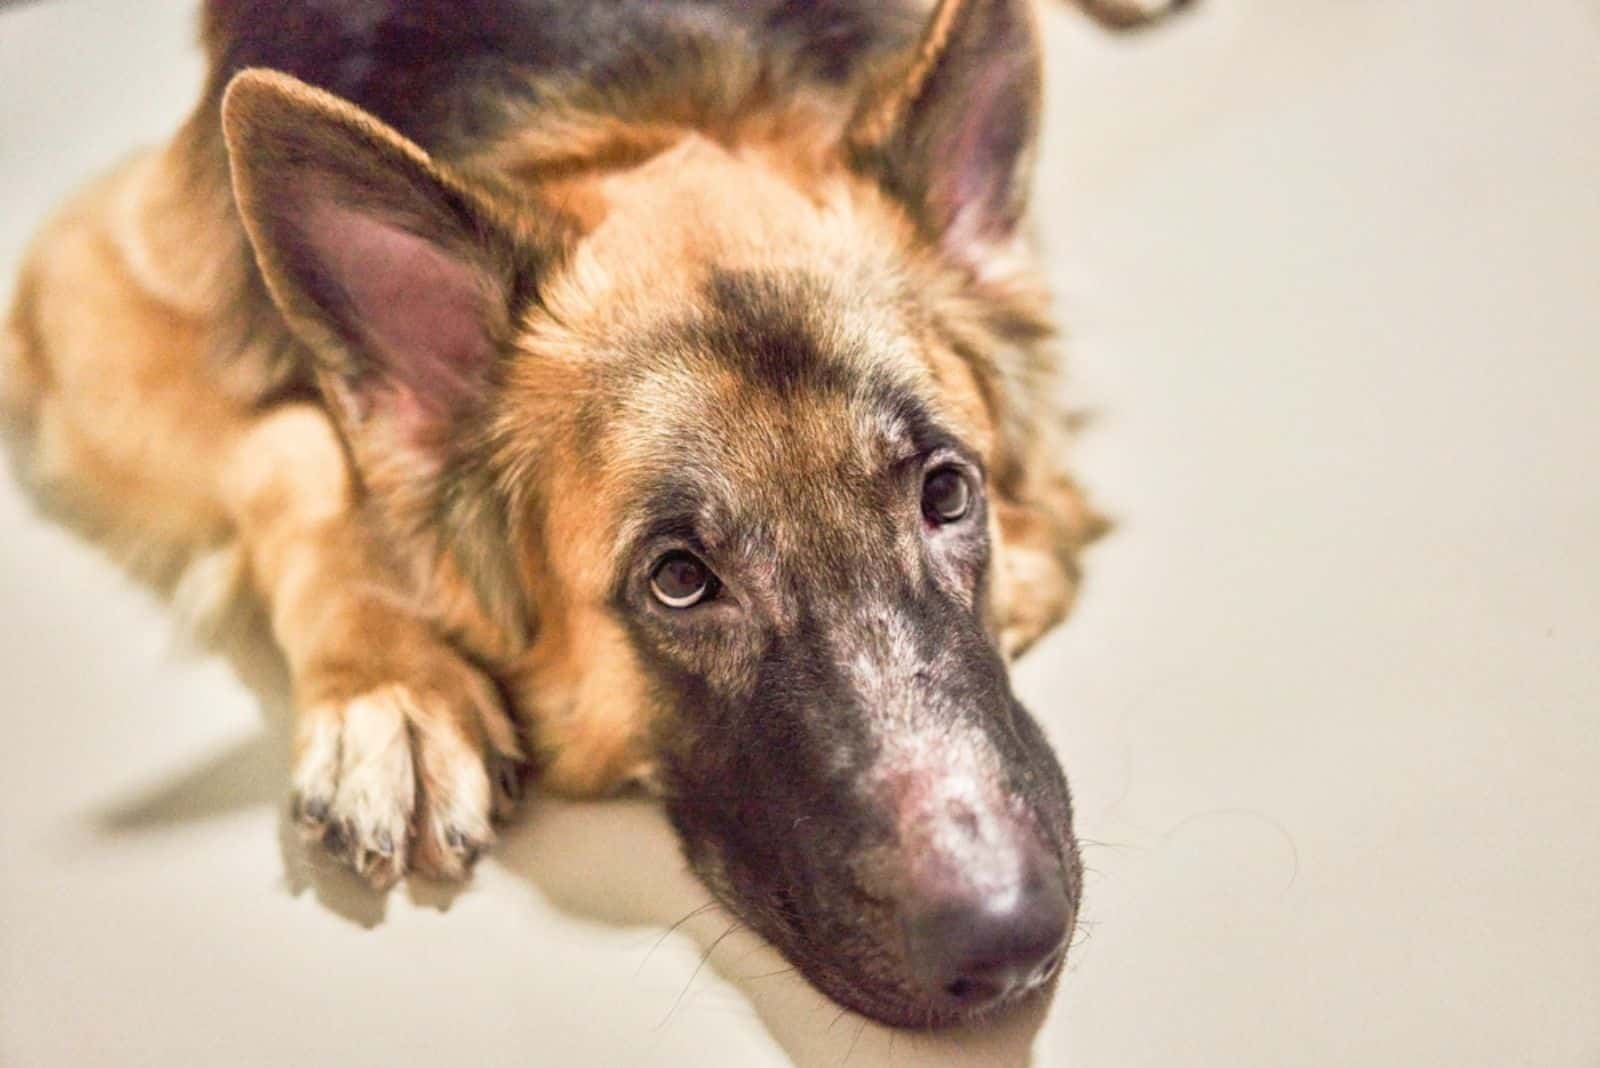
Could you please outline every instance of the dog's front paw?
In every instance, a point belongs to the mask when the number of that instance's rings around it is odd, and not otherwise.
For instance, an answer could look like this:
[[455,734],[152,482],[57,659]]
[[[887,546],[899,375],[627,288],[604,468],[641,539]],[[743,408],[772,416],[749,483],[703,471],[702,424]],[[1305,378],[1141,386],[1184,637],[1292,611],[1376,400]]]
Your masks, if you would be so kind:
[[[334,673],[339,685],[320,687],[322,694],[301,705],[296,732],[293,815],[305,837],[316,841],[376,887],[386,887],[411,870],[438,879],[462,879],[493,837],[493,818],[505,815],[521,796],[521,746],[493,688],[482,675],[448,650],[433,648],[382,659],[404,670],[359,672],[388,679],[353,685],[349,670]],[[329,689],[350,695],[329,697]]]

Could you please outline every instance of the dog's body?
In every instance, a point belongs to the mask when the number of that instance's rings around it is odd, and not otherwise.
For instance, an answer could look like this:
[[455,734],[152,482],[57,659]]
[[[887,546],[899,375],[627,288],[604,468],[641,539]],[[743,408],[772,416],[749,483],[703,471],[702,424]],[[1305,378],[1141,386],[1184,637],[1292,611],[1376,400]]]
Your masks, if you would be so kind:
[[[1002,664],[1065,614],[1076,586],[1076,556],[1097,525],[1062,471],[1045,298],[1018,232],[1037,105],[1037,54],[1026,10],[1013,0],[949,0],[930,15],[914,3],[487,0],[335,3],[211,0],[204,19],[212,72],[201,107],[168,145],[133,159],[79,195],[43,232],[24,270],[0,352],[0,400],[22,480],[144,575],[209,600],[236,587],[264,604],[295,683],[295,814],[306,828],[370,879],[464,875],[533,760],[548,789],[588,796],[640,782],[663,793],[694,866],[721,896],[839,999],[889,1021],[937,1024],[1047,980],[1078,895],[1066,787],[1036,728],[1009,697]],[[995,937],[1037,928],[1025,975],[973,980],[933,916],[968,898],[1008,894],[1042,902]]]

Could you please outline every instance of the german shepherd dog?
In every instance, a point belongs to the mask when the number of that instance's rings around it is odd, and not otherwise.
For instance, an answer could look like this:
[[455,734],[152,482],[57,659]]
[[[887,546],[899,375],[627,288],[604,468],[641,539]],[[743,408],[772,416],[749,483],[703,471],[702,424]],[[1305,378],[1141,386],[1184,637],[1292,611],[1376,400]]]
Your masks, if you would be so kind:
[[[263,608],[294,684],[292,815],[305,833],[380,888],[408,873],[462,879],[534,770],[548,790],[591,797],[637,784],[661,796],[692,867],[722,902],[842,1004],[893,1025],[934,1026],[976,1016],[1051,985],[1075,919],[1081,877],[1066,781],[1040,730],[1010,692],[1006,663],[1065,615],[1097,520],[1061,467],[1063,421],[1053,402],[1052,320],[1022,226],[1040,104],[1040,53],[1024,0],[660,0],[208,0],[202,18],[211,71],[199,106],[168,144],[128,161],[66,205],[33,245],[0,344],[0,401],[18,475],[40,500],[182,599],[241,596]],[[1101,0],[1094,11],[1117,23],[1169,5]]]

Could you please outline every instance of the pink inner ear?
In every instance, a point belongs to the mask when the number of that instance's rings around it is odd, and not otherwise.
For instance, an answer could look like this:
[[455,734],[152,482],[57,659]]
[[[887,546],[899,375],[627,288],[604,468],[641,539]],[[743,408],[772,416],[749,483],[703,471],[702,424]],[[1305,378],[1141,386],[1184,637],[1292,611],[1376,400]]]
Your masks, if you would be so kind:
[[451,414],[475,398],[485,386],[494,348],[485,323],[489,297],[482,276],[464,259],[386,219],[327,200],[312,203],[303,232],[321,272],[344,295],[347,326],[364,342],[364,355],[375,363],[372,386],[392,392],[402,409],[416,417]]
[[935,142],[934,178],[930,192],[944,220],[942,245],[957,258],[980,258],[984,247],[1002,243],[1010,237],[1016,223],[1013,200],[1019,155],[1026,150],[1016,110],[1016,88],[1022,72],[1013,58],[1002,55],[987,59],[987,68],[972,73],[968,93],[951,129]]

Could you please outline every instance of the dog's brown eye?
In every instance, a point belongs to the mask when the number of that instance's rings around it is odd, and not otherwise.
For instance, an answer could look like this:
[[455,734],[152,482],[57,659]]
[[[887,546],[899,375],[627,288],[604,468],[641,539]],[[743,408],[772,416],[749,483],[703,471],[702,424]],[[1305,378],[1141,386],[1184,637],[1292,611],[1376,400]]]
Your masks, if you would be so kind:
[[708,567],[691,553],[675,551],[665,555],[657,562],[651,575],[651,592],[659,602],[671,608],[687,608],[703,601],[714,593],[716,580]]
[[961,519],[967,515],[971,507],[971,488],[966,476],[955,468],[946,467],[931,472],[924,483],[922,505],[924,513],[929,520],[936,523],[950,523]]

